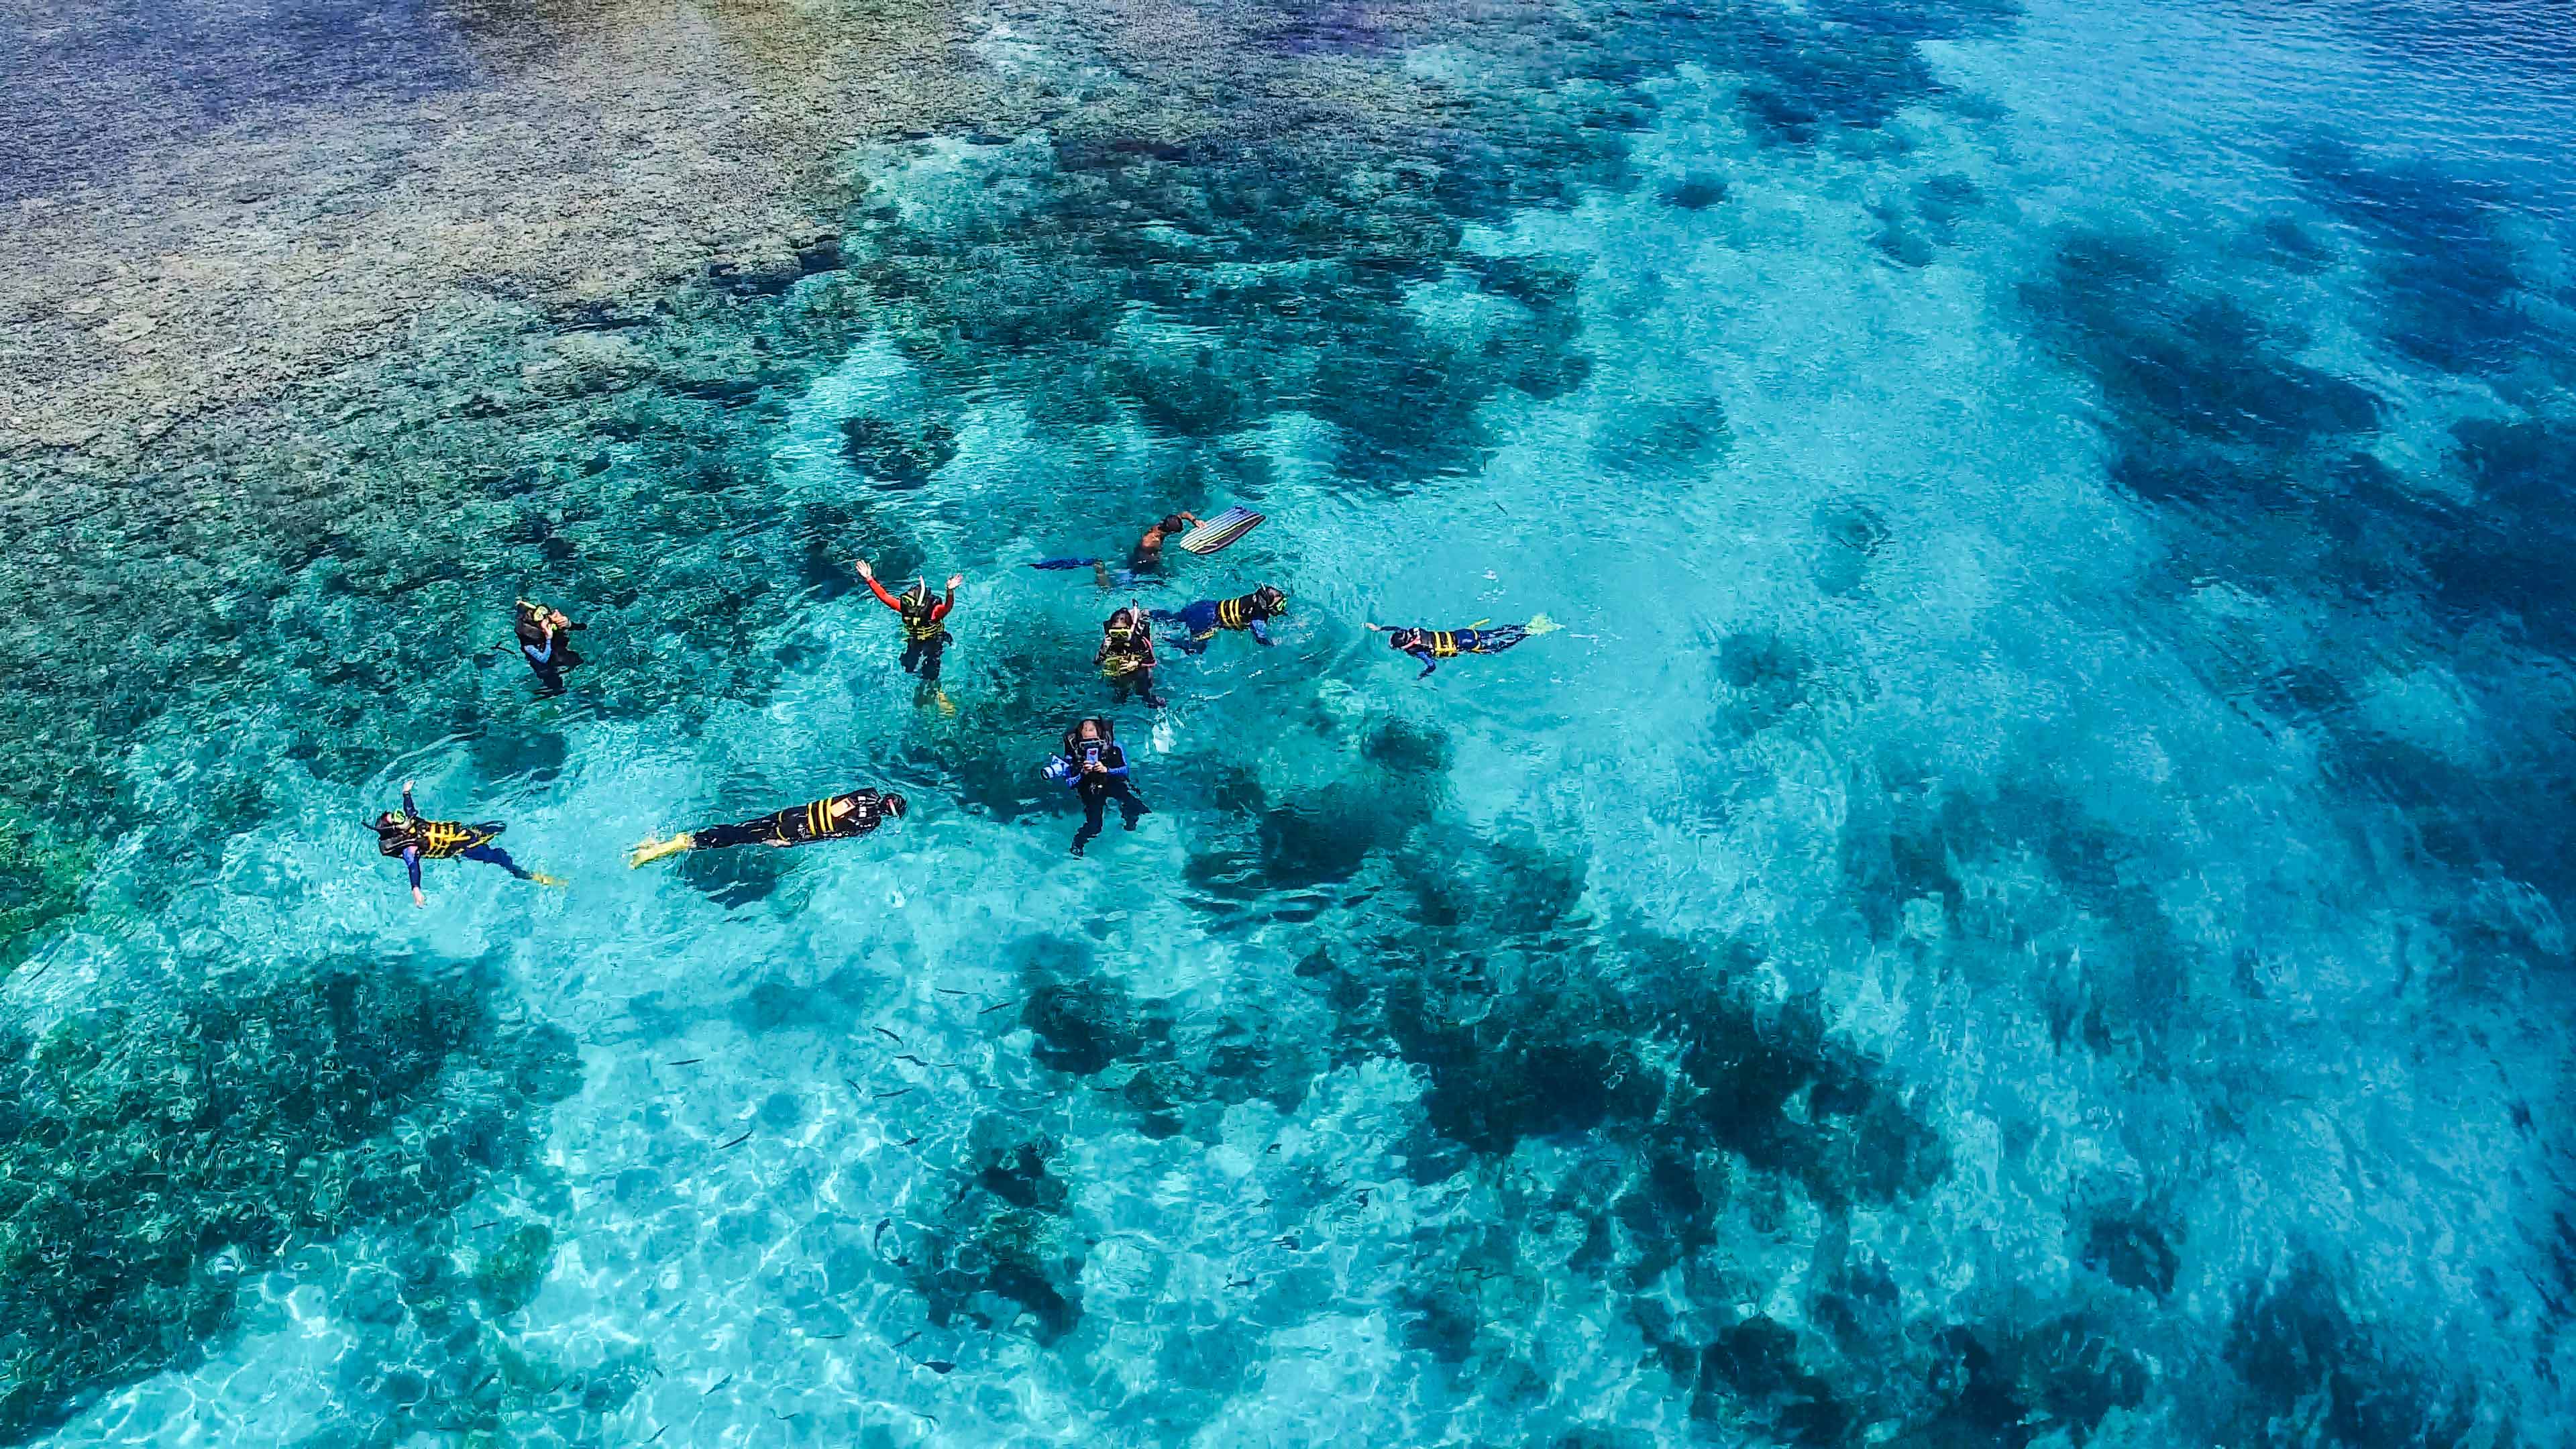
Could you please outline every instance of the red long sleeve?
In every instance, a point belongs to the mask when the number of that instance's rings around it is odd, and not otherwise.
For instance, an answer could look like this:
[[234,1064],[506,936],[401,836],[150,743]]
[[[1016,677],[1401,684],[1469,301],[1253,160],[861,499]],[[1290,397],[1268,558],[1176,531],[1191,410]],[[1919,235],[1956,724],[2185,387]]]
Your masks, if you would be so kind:
[[[890,594],[876,578],[870,576],[866,580],[875,597],[887,607],[901,615],[903,611],[902,605],[896,596]],[[938,622],[944,619],[953,607],[954,597],[952,591],[948,596],[933,604],[929,616],[929,622]]]

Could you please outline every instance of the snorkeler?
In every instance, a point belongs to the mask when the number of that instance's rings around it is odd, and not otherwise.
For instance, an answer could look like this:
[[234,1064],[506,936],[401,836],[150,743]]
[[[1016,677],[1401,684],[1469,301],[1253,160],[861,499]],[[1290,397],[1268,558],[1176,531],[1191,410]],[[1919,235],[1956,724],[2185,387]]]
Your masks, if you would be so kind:
[[1535,616],[1525,624],[1478,627],[1450,630],[1396,627],[1367,623],[1368,630],[1388,633],[1390,646],[1423,662],[1420,678],[1428,677],[1436,669],[1436,661],[1468,654],[1490,654],[1503,652],[1531,636],[1551,632],[1559,627],[1544,615]]
[[1114,703],[1124,703],[1132,694],[1150,707],[1161,708],[1167,703],[1155,694],[1152,675],[1158,659],[1144,613],[1132,605],[1115,611],[1104,624],[1103,641],[1095,656],[1095,663],[1111,684]]
[[901,794],[862,789],[792,807],[739,824],[711,826],[677,834],[667,840],[647,839],[629,853],[630,868],[685,851],[724,848],[749,844],[788,847],[821,841],[854,838],[872,832],[887,819],[902,819],[909,807]]
[[1200,522],[1197,516],[1187,511],[1178,511],[1157,521],[1142,534],[1133,548],[1126,569],[1112,571],[1105,559],[1095,557],[1046,559],[1029,565],[1039,570],[1057,570],[1088,567],[1094,569],[1095,581],[1102,588],[1131,586],[1141,578],[1162,576],[1163,570],[1163,545],[1168,537],[1180,534]]
[[953,608],[956,590],[964,581],[961,574],[948,578],[945,598],[934,598],[925,579],[915,582],[900,598],[889,593],[876,578],[866,560],[858,560],[855,568],[881,603],[898,613],[905,631],[906,647],[899,664],[906,673],[918,673],[924,687],[935,690],[939,680],[942,654],[951,638],[943,623]]
[[406,864],[414,906],[425,906],[420,863],[425,859],[467,859],[499,865],[519,879],[550,886],[564,884],[559,879],[522,868],[492,841],[506,828],[501,822],[469,823],[427,820],[418,814],[413,799],[414,781],[404,782],[401,813],[383,812],[371,826],[378,833],[380,854],[401,857]]
[[519,599],[516,605],[515,636],[520,651],[539,681],[544,694],[557,694],[564,689],[562,671],[585,662],[571,648],[566,632],[584,627],[568,618],[561,610]]
[[1185,653],[1202,654],[1218,629],[1247,631],[1265,647],[1273,644],[1266,622],[1286,613],[1286,594],[1266,583],[1248,595],[1226,600],[1199,600],[1178,611],[1153,610],[1150,617],[1157,622],[1178,622],[1188,631],[1187,637],[1176,641]]
[[1167,538],[1182,533],[1199,522],[1197,516],[1186,511],[1179,511],[1163,518],[1145,530],[1132,550],[1126,573],[1126,581],[1149,574],[1160,574],[1163,568],[1163,546]]
[[1085,718],[1063,736],[1063,754],[1049,762],[1044,773],[1074,791],[1084,807],[1085,819],[1072,841],[1071,854],[1082,857],[1087,843],[1102,833],[1105,803],[1113,798],[1120,801],[1124,827],[1131,832],[1149,808],[1133,793],[1126,756],[1114,737],[1114,726],[1104,718]]

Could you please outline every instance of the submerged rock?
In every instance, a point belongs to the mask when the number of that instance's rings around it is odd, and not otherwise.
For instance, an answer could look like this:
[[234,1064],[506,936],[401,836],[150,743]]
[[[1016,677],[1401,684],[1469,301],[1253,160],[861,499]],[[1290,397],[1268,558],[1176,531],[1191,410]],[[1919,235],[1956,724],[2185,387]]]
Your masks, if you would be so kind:
[[852,464],[887,488],[915,488],[955,458],[959,450],[954,429],[935,417],[909,427],[871,414],[845,419],[841,425],[844,455]]

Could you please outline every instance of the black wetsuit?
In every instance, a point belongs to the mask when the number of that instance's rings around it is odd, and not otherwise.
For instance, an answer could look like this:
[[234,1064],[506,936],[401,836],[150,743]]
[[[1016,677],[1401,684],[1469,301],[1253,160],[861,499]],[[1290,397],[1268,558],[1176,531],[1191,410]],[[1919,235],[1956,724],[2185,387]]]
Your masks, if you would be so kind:
[[[1085,818],[1072,843],[1073,854],[1081,855],[1088,843],[1102,833],[1105,806],[1112,798],[1120,802],[1124,826],[1132,831],[1148,808],[1133,792],[1124,750],[1113,740],[1089,742],[1068,738],[1065,742],[1066,758],[1074,763],[1077,771],[1067,782],[1084,806]],[[1095,744],[1099,746],[1102,772],[1091,772],[1080,769],[1086,751]]]
[[529,610],[521,609],[514,629],[520,651],[546,693],[560,693],[564,687],[562,672],[585,662],[571,649],[568,629],[559,628],[549,637],[541,622]]
[[1152,707],[1162,707],[1166,702],[1155,694],[1152,673],[1158,661],[1148,632],[1141,628],[1107,631],[1094,662],[1111,684],[1114,702],[1125,703],[1132,695]]
[[[887,817],[878,791],[864,789],[790,808],[737,824],[712,826],[688,832],[692,849],[712,849],[751,844],[787,846],[860,836],[875,830]],[[846,800],[851,807],[846,815],[835,821],[831,807]]]
[[402,799],[403,815],[390,824],[378,822],[373,827],[379,836],[380,854],[405,860],[410,886],[417,891],[422,883],[420,863],[425,859],[466,859],[499,865],[519,879],[532,879],[532,873],[517,865],[493,840],[506,828],[501,822],[431,821],[417,814],[411,790],[405,789]]
[[909,592],[901,598],[889,593],[873,575],[865,580],[878,600],[898,614],[905,630],[906,646],[899,663],[906,673],[916,673],[925,688],[935,687],[939,681],[944,650],[952,638],[943,623],[954,607],[954,593],[936,599],[923,592]]
[[924,686],[935,686],[939,682],[944,651],[952,636],[943,629],[931,635],[908,633],[904,652],[898,664],[906,673],[917,673]]

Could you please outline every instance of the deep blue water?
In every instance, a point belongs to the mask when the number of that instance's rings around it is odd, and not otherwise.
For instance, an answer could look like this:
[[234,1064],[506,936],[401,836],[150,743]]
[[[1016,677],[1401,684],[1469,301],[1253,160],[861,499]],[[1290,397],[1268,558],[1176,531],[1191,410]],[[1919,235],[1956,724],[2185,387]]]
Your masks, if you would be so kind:
[[[19,574],[64,546],[80,579],[151,580],[169,616],[126,637],[145,700],[19,640],[17,690],[61,726],[8,747],[9,909],[35,901],[6,990],[13,1104],[0,1109],[0,1432],[62,1444],[1052,1444],[2551,1445],[2570,1439],[2569,904],[2576,899],[2576,347],[2570,344],[2571,31],[2555,7],[1826,0],[1497,13],[1226,10],[1259,35],[1216,98],[1083,50],[1116,38],[1023,15],[976,52],[1066,93],[1051,129],[857,148],[839,265],[784,288],[706,286],[559,349],[662,359],[650,381],[498,421],[455,416],[372,466],[421,480],[403,505],[307,479],[208,535],[30,512]],[[1140,599],[1167,604],[1278,583],[1293,600],[1276,649],[1233,635],[1163,671],[1169,709],[1115,711],[1153,815],[1070,859],[1071,806],[1036,774],[1058,729],[1109,702],[1088,657],[1114,595],[1026,559],[1117,550],[1157,513],[1236,502],[1270,522]],[[622,867],[632,841],[865,783],[906,790],[916,813],[865,842]],[[420,911],[357,823],[416,775],[429,813],[508,820],[511,851],[567,889],[434,863]],[[899,631],[849,569],[864,554],[890,578],[965,573],[943,702],[896,673]],[[590,621],[566,698],[464,652],[515,590]],[[1546,615],[1563,629],[1421,679],[1362,622],[1457,626]]]

